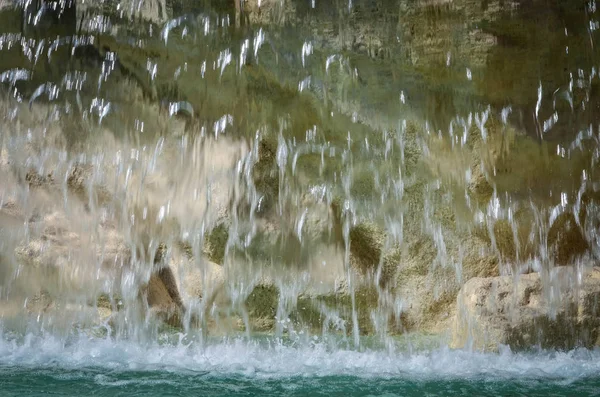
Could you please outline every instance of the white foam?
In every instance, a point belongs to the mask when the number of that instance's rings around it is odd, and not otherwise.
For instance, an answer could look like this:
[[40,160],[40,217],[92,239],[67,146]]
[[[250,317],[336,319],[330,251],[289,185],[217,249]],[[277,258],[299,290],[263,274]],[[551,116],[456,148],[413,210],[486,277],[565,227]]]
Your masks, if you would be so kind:
[[499,354],[469,352],[444,348],[420,353],[392,353],[384,351],[355,351],[341,348],[331,349],[322,343],[314,343],[300,347],[287,345],[276,340],[248,341],[240,339],[226,340],[201,347],[193,344],[183,345],[145,345],[129,341],[120,341],[82,337],[68,343],[51,336],[29,336],[18,340],[0,336],[0,366],[34,367],[39,368],[49,367],[66,369],[97,368],[115,371],[137,371],[158,370],[179,373],[196,373],[231,374],[261,378],[283,378],[293,376],[318,376],[347,375],[365,377],[398,377],[415,379],[446,378],[474,379],[481,378],[503,379],[522,378],[545,379],[568,382],[600,373],[600,350],[577,350],[566,352],[513,353],[507,350]]

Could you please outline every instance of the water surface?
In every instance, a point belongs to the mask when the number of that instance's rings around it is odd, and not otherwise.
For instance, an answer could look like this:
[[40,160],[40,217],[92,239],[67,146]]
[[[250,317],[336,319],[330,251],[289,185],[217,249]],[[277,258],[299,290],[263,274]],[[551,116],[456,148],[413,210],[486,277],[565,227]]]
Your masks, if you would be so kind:
[[31,337],[19,342],[3,340],[0,346],[0,385],[4,395],[50,395],[65,396],[88,395],[111,396],[145,395],[156,396],[172,395],[247,396],[271,395],[282,396],[336,395],[365,396],[466,396],[470,395],[501,396],[570,396],[574,395],[591,396],[598,395],[600,363],[598,351],[577,350],[566,353],[554,352],[484,354],[436,348],[427,351],[415,352],[364,350],[359,352],[338,347],[334,349],[318,339],[304,347],[267,338],[260,341],[226,340],[200,348],[194,345],[137,345],[132,343],[83,338],[66,343],[56,339]]

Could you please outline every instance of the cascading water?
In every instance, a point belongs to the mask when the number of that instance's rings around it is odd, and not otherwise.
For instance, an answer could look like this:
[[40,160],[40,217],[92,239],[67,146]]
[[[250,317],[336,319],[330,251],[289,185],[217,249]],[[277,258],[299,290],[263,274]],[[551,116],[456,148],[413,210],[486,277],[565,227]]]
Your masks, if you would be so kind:
[[0,385],[3,395],[38,394],[51,387],[67,396],[102,387],[109,395],[133,393],[325,395],[333,394],[507,394],[590,393],[599,382],[600,278],[600,159],[598,17],[595,2],[417,1],[174,0],[118,1],[0,1]]

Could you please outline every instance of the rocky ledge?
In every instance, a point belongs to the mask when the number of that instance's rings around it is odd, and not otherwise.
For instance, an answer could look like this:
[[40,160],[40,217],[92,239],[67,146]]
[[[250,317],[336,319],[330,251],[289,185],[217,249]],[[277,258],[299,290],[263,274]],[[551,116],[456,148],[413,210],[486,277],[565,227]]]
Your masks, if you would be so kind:
[[466,282],[457,296],[457,313],[454,319],[452,341],[452,346],[456,348],[470,348],[478,350],[496,351],[502,344],[516,350],[537,347],[563,350],[578,347],[591,347],[598,344],[600,320],[598,303],[600,299],[600,267],[584,268],[568,266],[570,267],[558,267],[548,271],[515,276],[506,276],[483,278],[474,278]]

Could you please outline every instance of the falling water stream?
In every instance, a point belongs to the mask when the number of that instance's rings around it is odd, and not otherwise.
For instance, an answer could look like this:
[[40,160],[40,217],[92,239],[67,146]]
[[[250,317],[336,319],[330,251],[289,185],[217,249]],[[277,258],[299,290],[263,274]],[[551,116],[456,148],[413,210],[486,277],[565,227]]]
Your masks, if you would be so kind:
[[600,389],[600,141],[600,14],[595,1],[419,0],[208,0],[0,1],[0,395],[596,395]]

